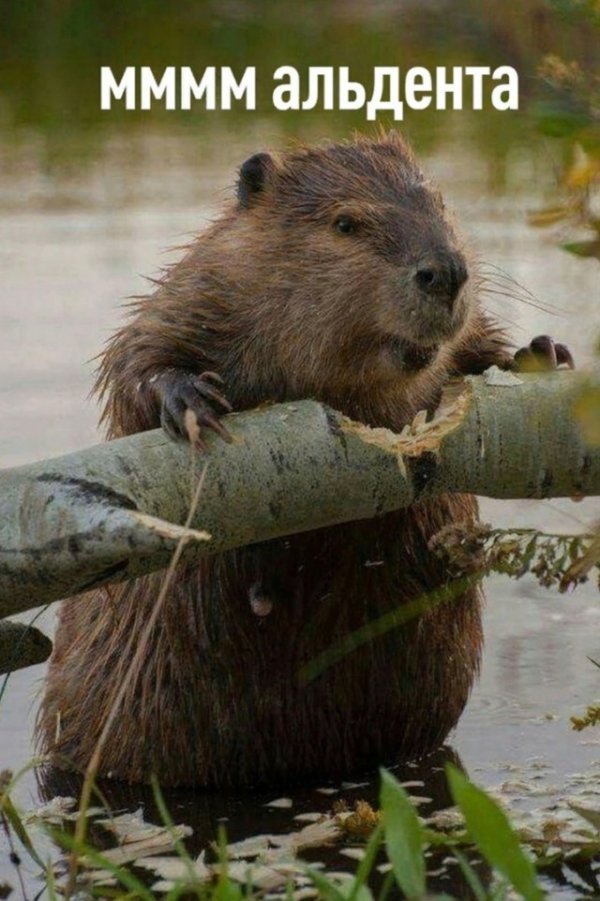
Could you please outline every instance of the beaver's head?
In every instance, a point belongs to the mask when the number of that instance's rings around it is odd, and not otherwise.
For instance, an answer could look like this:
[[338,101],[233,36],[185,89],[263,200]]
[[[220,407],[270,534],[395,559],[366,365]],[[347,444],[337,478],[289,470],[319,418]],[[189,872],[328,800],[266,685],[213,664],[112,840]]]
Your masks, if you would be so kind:
[[432,364],[442,346],[453,340],[465,326],[472,304],[467,263],[439,193],[427,183],[408,146],[395,132],[377,138],[293,151],[276,157],[262,152],[250,158],[241,167],[238,188],[238,221],[253,234],[251,269],[260,286],[260,316],[268,316],[274,328],[270,350],[286,370],[308,385],[318,388],[320,379],[331,381],[363,377],[388,379],[420,372]]

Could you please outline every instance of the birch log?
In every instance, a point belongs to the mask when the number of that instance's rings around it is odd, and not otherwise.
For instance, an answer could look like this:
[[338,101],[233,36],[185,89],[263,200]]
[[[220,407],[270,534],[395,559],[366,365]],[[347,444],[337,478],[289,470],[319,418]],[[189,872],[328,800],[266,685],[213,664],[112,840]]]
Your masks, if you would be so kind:
[[401,436],[360,426],[314,400],[282,404],[226,417],[235,442],[228,446],[211,433],[207,436],[208,454],[193,454],[188,446],[171,443],[160,431],[145,432],[66,456],[0,472],[0,618],[116,580],[121,580],[164,567],[181,537],[194,488],[202,467],[207,466],[201,498],[191,524],[185,555],[212,554],[251,543],[347,521],[378,516],[443,492],[468,492],[500,498],[531,498],[600,495],[600,448],[586,446],[572,412],[581,384],[576,375],[560,372],[552,375],[520,377],[512,386],[492,386],[481,377],[466,380],[458,399],[430,424],[418,417],[411,434]]

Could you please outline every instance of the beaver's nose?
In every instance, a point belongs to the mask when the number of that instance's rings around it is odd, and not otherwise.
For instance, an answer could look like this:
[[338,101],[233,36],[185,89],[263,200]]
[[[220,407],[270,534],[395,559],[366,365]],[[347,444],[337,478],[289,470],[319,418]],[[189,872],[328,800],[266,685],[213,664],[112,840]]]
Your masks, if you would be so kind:
[[461,253],[446,251],[421,260],[415,273],[415,279],[418,286],[424,293],[437,297],[451,307],[454,303],[462,287],[468,278],[468,272],[465,259]]

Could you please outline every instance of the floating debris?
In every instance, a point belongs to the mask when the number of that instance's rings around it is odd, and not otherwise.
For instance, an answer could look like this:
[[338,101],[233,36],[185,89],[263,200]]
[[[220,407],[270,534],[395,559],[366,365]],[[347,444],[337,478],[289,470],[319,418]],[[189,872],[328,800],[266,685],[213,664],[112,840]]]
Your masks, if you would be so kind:
[[[28,825],[30,824],[43,822],[52,825],[60,825],[66,821],[74,821],[78,819],[81,814],[79,809],[75,809],[78,801],[75,798],[67,796],[56,796],[46,804],[27,812],[23,818],[23,822]],[[98,807],[88,807],[85,811],[85,817],[94,817],[100,814],[106,814],[106,809]]]
[[228,858],[232,859],[249,858],[254,858],[264,853],[273,847],[276,847],[279,836],[275,835],[265,834],[250,837],[228,845],[226,850]]
[[318,822],[323,819],[325,815],[320,812],[306,812],[294,816],[294,820],[300,822],[308,822],[306,823]]
[[293,802],[291,798],[286,797],[282,797],[269,802],[263,806],[265,807],[282,809],[289,809],[293,807]]
[[[102,851],[103,858],[112,864],[119,866],[130,863],[138,864],[144,858],[175,850],[177,843],[187,836],[191,835],[193,830],[188,825],[176,825],[169,827],[151,824],[144,821],[142,809],[133,812],[97,819],[96,823],[115,835],[119,844],[114,848],[110,848]],[[95,868],[93,862],[84,856],[82,860],[83,865],[92,870]]]
[[[194,860],[181,855],[180,841],[193,831],[187,826],[166,827],[146,822],[141,810],[107,816],[105,811],[96,811],[94,822],[116,838],[117,847],[100,852],[110,865],[133,865],[152,873],[154,893],[168,893],[176,887],[185,890],[216,881],[223,872],[241,885],[252,887],[258,901],[287,901],[317,898],[319,893],[310,876],[308,866],[301,858],[303,852],[334,846],[341,857],[354,861],[364,860],[366,841],[381,822],[381,813],[365,800],[356,800],[352,808],[336,787],[327,787],[314,790],[332,798],[330,812],[306,811],[289,816],[293,831],[281,834],[267,833],[248,837],[219,848],[213,843],[207,864],[204,851]],[[571,773],[560,787],[545,780],[558,778],[550,764],[538,755],[518,766],[509,762],[494,767],[510,777],[488,792],[506,811],[517,834],[542,867],[580,860],[587,861],[600,858],[600,760],[595,761],[586,772]],[[443,838],[430,833],[444,833],[452,844],[469,848],[472,844],[466,830],[463,815],[455,806],[418,817],[430,835],[426,854],[429,877],[446,878],[447,870],[458,866]],[[54,823],[78,816],[75,799],[59,797],[29,814],[31,820]],[[81,859],[85,869],[82,879],[96,894],[100,885],[112,890],[116,882],[108,866],[97,866],[90,857]],[[347,892],[352,873],[326,872],[327,879],[339,887],[340,893]],[[265,807],[287,810],[293,807],[293,799],[284,797],[269,802]],[[401,783],[406,790],[423,790],[427,783],[415,778]],[[424,794],[410,798],[415,805],[434,803]],[[530,810],[531,800],[543,795],[544,807]],[[341,785],[349,792],[369,783],[349,783]],[[389,872],[390,863],[383,862],[375,868],[381,874]],[[311,862],[310,869],[325,869],[323,862]]]
[[23,818],[23,823],[28,824],[35,822],[44,822],[54,825],[59,825],[66,819],[71,818],[73,809],[77,803],[75,798],[66,796],[56,796],[46,804],[27,812]]
[[364,859],[365,853],[365,849],[358,847],[348,847],[340,849],[340,854],[354,860],[360,861]]

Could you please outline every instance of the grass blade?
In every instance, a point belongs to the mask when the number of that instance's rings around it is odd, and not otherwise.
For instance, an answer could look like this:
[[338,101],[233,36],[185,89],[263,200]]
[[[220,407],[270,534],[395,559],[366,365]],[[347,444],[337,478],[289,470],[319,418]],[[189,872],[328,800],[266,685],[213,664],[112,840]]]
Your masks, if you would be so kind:
[[359,893],[360,888],[366,884],[375,863],[376,857],[380,847],[383,835],[383,827],[380,823],[375,829],[370,837],[365,849],[364,856],[357,870],[352,889],[349,895],[349,901],[355,901]]
[[408,899],[420,899],[426,894],[425,862],[423,855],[423,833],[416,811],[406,792],[392,774],[385,770],[381,770],[381,806],[383,813],[387,852],[397,883]]
[[537,883],[536,869],[521,847],[518,837],[501,808],[481,789],[474,785],[455,767],[447,765],[447,775],[452,795],[464,815],[468,833],[489,863],[512,884],[515,889],[528,901],[542,901],[544,894]]
[[486,901],[487,897],[485,890],[478,875],[465,856],[457,848],[453,848],[453,853],[460,867],[464,877],[476,901]]
[[45,865],[35,849],[27,831],[11,799],[7,793],[0,795],[0,814],[3,815],[23,846],[27,851],[35,863],[43,870],[45,870]]

